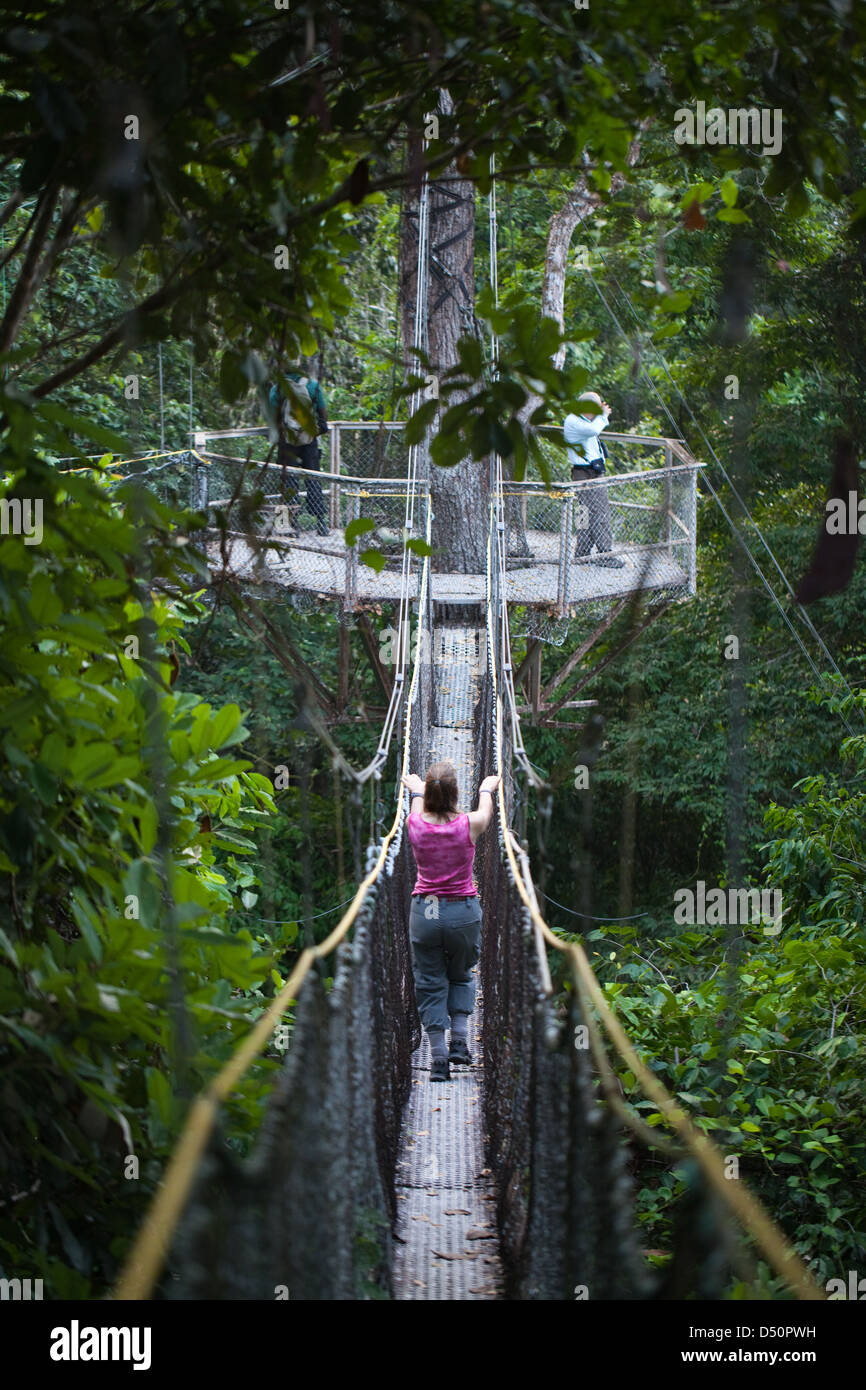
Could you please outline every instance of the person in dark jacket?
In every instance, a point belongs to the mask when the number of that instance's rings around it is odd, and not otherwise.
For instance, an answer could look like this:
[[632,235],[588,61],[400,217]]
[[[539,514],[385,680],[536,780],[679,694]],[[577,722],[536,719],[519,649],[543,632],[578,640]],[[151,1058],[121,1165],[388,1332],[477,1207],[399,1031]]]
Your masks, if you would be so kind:
[[[472,1061],[467,1038],[468,1019],[474,1007],[475,981],[471,972],[480,955],[481,907],[472,873],[476,841],[489,825],[494,814],[494,794],[501,778],[497,775],[486,776],[480,785],[478,810],[458,812],[458,787],[453,764],[442,762],[430,766],[424,780],[413,773],[402,779],[412,796],[406,830],[415,855],[417,874],[409,920],[410,940],[417,1006],[431,1049],[431,1081],[450,1081],[450,1062],[468,1066]],[[445,1034],[450,1022],[450,1046],[446,1049]]]
[[[308,470],[321,471],[318,435],[327,433],[328,425],[326,400],[319,382],[298,372],[287,372],[288,391],[282,391],[276,383],[270,389],[269,400],[276,417],[279,434],[276,463],[285,468],[291,465]],[[319,480],[308,475],[306,483],[306,505],[316,520],[317,533],[325,537],[329,531],[326,506]],[[296,498],[299,490],[298,477],[296,473],[291,480],[291,493]],[[316,434],[309,429],[311,412],[316,428]]]

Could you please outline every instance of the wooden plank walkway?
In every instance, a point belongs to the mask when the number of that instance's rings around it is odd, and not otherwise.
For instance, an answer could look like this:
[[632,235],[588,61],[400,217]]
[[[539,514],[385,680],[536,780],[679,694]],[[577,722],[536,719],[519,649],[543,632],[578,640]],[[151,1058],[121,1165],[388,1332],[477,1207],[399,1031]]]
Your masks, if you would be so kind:
[[[495,1189],[484,1162],[483,1077],[480,991],[468,1030],[473,1066],[453,1069],[451,1083],[430,1083],[430,1050],[425,1036],[413,1057],[412,1091],[404,1116],[396,1183],[399,1210],[393,1276],[397,1300],[488,1301],[500,1297],[502,1277],[495,1217]],[[428,763],[447,758],[455,764],[462,808],[474,805],[479,770],[475,766],[474,717],[486,664],[485,629],[449,626],[437,629],[435,639],[437,684],[434,693],[434,724],[430,732]]]

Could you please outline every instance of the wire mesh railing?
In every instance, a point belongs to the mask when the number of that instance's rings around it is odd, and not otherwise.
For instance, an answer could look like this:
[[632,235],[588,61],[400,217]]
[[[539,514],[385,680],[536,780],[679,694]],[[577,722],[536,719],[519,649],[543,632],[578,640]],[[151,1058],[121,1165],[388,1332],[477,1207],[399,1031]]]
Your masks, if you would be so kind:
[[[395,1198],[394,1175],[402,1112],[411,1082],[411,1056],[421,1036],[412,987],[407,923],[412,876],[404,824],[409,798],[401,795],[389,833],[368,850],[367,872],[349,908],[327,940],[303,951],[285,985],[206,1093],[194,1102],[158,1195],[137,1238],[115,1293],[121,1300],[149,1297],[167,1260],[167,1277],[160,1291],[178,1299],[348,1299],[388,1296]],[[251,1157],[241,1161],[230,1151],[219,1129],[222,1106],[291,1008],[295,1010],[290,1049]],[[422,642],[408,683],[408,643],[401,639],[394,700],[385,724],[373,776],[381,777],[390,728],[404,721],[399,775],[420,764],[428,743],[432,672]],[[428,631],[432,612],[427,560],[423,561],[418,611]],[[400,627],[408,629],[408,576],[404,574]],[[333,979],[323,964],[333,957]]]
[[[505,586],[506,582],[506,497],[501,475],[493,481],[487,581],[487,623],[490,676],[482,697],[477,728],[483,764],[501,770],[498,839],[484,847],[480,875],[485,924],[482,966],[484,996],[485,1116],[489,1138],[488,1161],[497,1181],[499,1229],[510,1297],[521,1299],[715,1299],[725,1296],[734,1274],[748,1282],[755,1279],[756,1264],[738,1236],[743,1227],[779,1278],[802,1299],[822,1297],[810,1274],[743,1183],[729,1183],[723,1157],[640,1059],[608,1004],[580,944],[556,938],[539,911],[527,857],[509,827],[516,771],[523,770],[532,784],[538,780],[523,751],[514,690]],[[633,1218],[633,1193],[626,1135],[677,1160],[685,1183],[666,1268],[653,1271],[639,1246]],[[617,1054],[676,1135],[676,1143],[651,1129],[626,1105],[603,1040],[599,1020]],[[567,965],[558,998],[552,986],[546,952],[552,947]]]
[[[586,1031],[578,997],[573,993],[560,1005],[553,996],[545,951],[504,853],[505,836],[511,833],[500,821],[498,836],[484,845],[478,881],[485,915],[480,969],[485,1007],[483,1020],[485,1125],[488,1135],[487,1162],[496,1179],[498,1223],[507,1297],[518,1300],[631,1299],[651,1296],[651,1280],[639,1251],[632,1218],[632,1188],[619,1121],[597,1099],[597,1081],[588,1049],[578,1046]],[[481,702],[480,727],[486,730],[483,766],[494,766],[495,685],[489,679]],[[509,768],[511,761],[503,747],[499,766]],[[532,884],[524,859],[524,879]]]
[[407,927],[410,887],[407,845],[401,835],[392,842],[380,872],[365,894],[348,938],[337,947],[331,988],[319,968],[309,972],[297,1003],[288,1056],[251,1159],[238,1162],[217,1133],[211,1141],[169,1259],[168,1296],[177,1299],[348,1300],[387,1296],[390,1289],[392,1230],[395,1214],[394,1176],[402,1112],[411,1085],[411,1057],[420,1037],[412,990]]
[[548,488],[536,483],[506,484],[503,489],[507,536],[507,577],[504,593],[505,600],[532,603],[552,600],[557,612],[563,614],[578,603],[638,588],[664,590],[667,597],[686,597],[696,591],[696,481],[699,464],[687,464],[666,469],[561,484]]
[[[407,482],[410,455],[400,423],[334,422],[318,470],[274,462],[266,429],[196,434],[196,448],[169,457],[116,465],[118,477],[135,471],[163,500],[205,512],[208,522],[204,535],[210,563],[258,584],[267,582],[338,599],[349,609],[397,596],[405,539],[403,520],[409,488],[419,496],[415,536],[423,535],[428,494],[427,484]],[[504,482],[507,535],[506,602],[531,611],[532,636],[560,642],[570,620],[589,607],[600,615],[621,595],[641,588],[650,603],[688,597],[696,586],[697,464],[677,441],[626,435],[611,436],[611,456],[631,469],[573,482],[562,431],[544,430],[539,435],[550,468],[550,481]],[[361,521],[351,545],[345,545],[346,527]],[[364,552],[375,552],[372,565],[365,563]]]

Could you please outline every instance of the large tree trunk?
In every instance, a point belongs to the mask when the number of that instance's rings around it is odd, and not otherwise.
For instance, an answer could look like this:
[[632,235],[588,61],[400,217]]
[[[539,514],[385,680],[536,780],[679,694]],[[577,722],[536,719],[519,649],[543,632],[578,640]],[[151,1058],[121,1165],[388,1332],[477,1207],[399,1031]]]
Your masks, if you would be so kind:
[[[428,346],[431,373],[438,378],[457,362],[457,339],[475,332],[474,307],[474,189],[472,181],[461,177],[455,164],[451,164],[442,180],[429,185],[430,230],[430,281],[428,289]],[[485,569],[489,490],[489,466],[487,461],[466,461],[453,468],[429,467],[433,514],[432,541],[434,551],[432,566],[436,571],[481,574]],[[403,341],[406,360],[417,369],[412,357],[414,330],[418,232],[418,200],[407,196],[401,233],[401,297]],[[448,92],[440,91],[438,113],[447,115],[454,109]],[[410,161],[417,156],[410,149]]]

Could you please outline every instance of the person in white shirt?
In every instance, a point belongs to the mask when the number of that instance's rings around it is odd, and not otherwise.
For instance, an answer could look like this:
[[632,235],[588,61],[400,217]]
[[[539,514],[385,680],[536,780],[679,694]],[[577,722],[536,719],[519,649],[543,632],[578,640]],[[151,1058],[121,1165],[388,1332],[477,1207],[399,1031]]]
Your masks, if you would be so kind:
[[[605,471],[605,453],[599,437],[609,421],[611,407],[595,392],[587,391],[580,396],[578,402],[594,402],[600,409],[594,413],[568,414],[563,427],[565,441],[570,447],[568,451],[573,481],[582,481],[602,476]],[[606,567],[621,568],[624,562],[612,553],[610,509],[606,485],[599,483],[579,489],[578,500],[581,506],[584,525],[578,524],[575,557]],[[593,545],[598,552],[592,556]]]

